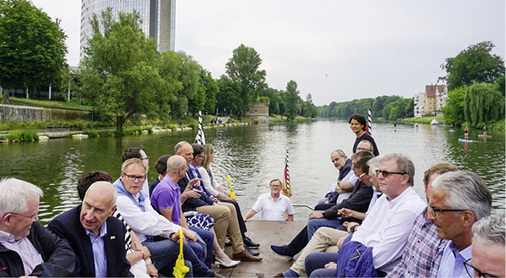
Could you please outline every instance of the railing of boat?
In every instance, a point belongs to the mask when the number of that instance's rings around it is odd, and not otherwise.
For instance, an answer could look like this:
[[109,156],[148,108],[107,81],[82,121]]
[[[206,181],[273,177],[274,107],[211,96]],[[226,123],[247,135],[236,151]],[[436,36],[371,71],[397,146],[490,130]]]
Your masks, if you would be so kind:
[[307,208],[311,210],[314,210],[313,207],[306,204],[292,204],[293,207],[303,207]]

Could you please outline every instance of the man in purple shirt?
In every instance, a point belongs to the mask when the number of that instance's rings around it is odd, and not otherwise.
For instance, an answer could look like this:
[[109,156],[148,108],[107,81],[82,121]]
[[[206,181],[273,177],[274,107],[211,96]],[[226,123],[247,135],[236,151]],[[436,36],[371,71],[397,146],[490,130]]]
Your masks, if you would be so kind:
[[[150,199],[153,208],[166,217],[167,219],[175,224],[188,228],[198,234],[197,242],[190,242],[190,245],[197,254],[202,254],[206,265],[211,268],[212,264],[213,246],[214,237],[213,232],[194,227],[188,227],[184,216],[181,209],[181,195],[180,188],[177,184],[178,181],[185,176],[187,166],[186,161],[182,156],[174,155],[167,160],[167,172],[165,176],[155,188],[152,193]],[[194,179],[189,182],[190,187],[192,187],[199,182],[199,179]]]

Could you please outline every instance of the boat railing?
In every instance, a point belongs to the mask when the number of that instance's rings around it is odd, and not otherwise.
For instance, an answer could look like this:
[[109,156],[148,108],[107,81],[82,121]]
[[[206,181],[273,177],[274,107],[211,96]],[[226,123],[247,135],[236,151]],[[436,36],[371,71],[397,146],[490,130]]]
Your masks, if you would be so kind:
[[313,207],[306,204],[292,204],[294,208],[295,207],[303,207],[307,208],[311,210],[314,210]]

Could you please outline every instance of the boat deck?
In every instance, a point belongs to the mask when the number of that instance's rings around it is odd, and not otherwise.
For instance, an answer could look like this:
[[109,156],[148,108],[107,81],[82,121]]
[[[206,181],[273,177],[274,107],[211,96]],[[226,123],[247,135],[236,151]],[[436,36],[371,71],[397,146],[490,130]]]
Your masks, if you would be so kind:
[[[248,229],[247,234],[252,240],[260,244],[258,251],[263,260],[259,262],[242,262],[234,268],[222,269],[213,264],[213,271],[227,277],[272,277],[281,272],[285,271],[291,266],[293,262],[291,258],[278,255],[270,249],[270,245],[283,245],[288,243],[306,224],[306,222],[286,221],[282,222],[272,221],[249,220],[246,224]],[[226,247],[225,252],[232,258],[232,251],[231,247]]]

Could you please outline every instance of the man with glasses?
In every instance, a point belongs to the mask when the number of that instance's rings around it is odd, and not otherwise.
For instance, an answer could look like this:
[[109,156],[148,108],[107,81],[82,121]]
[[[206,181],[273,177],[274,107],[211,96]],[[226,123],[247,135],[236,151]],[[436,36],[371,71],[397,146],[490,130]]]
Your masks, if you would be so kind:
[[[271,192],[262,194],[257,200],[254,205],[253,208],[248,211],[244,218],[244,223],[248,219],[252,217],[258,212],[262,212],[262,220],[273,221],[293,221],[294,210],[290,198],[280,193],[282,188],[282,182],[278,179],[274,179],[270,181],[270,188]],[[289,216],[287,217],[285,216],[285,212]]]
[[[468,266],[465,270],[473,268],[475,277],[506,277],[505,264],[506,259],[505,242],[505,232],[506,234],[505,219],[506,215],[504,210],[501,210],[490,216],[481,219],[474,224],[472,230],[473,234],[472,255],[472,261],[468,260],[464,263]],[[473,273],[469,273],[471,278]]]
[[62,277],[71,276],[75,266],[75,255],[69,244],[44,228],[38,221],[38,214],[40,198],[43,194],[42,190],[33,184],[14,178],[4,178],[0,182],[0,276],[18,277],[23,276]]
[[368,151],[372,153],[374,153],[374,148],[372,143],[371,142],[371,141],[365,139],[361,141],[357,144],[356,152],[363,151]]
[[[436,277],[444,248],[448,240],[438,238],[436,228],[432,221],[428,219],[428,208],[425,208],[423,212],[417,216],[410,234],[400,262],[393,271],[389,273],[387,277],[393,277],[397,278],[404,277]],[[431,193],[433,181],[439,176],[445,173],[459,170],[452,164],[447,162],[443,162],[434,165],[424,172],[424,176],[423,180],[424,184],[427,202],[429,202],[429,197]]]
[[[149,157],[143,149],[142,145],[139,146],[127,148],[122,154],[121,159],[122,157],[122,162],[124,162],[128,159],[132,158],[136,158],[140,159],[143,163],[149,167]],[[147,196],[149,196],[149,185],[147,177],[145,177],[143,185],[142,190],[146,195]]]
[[[132,158],[125,161],[122,165],[122,169],[121,177],[113,183],[118,193],[117,203],[117,210],[122,215],[124,220],[132,229],[142,244],[148,248],[151,254],[151,258],[160,273],[166,276],[172,276],[172,271],[179,253],[179,240],[186,240],[179,238],[178,230],[182,229],[184,237],[192,242],[197,240],[195,232],[174,224],[153,209],[149,197],[141,190],[149,168],[141,159],[136,158]],[[187,275],[193,275],[199,277],[212,277],[215,273],[204,264],[188,244],[183,244],[183,252],[185,260],[191,263],[190,271]],[[153,236],[159,236],[166,239],[155,241]]]
[[[367,248],[372,248],[372,266],[382,276],[391,271],[399,262],[415,219],[423,210],[426,205],[412,187],[415,171],[414,163],[406,157],[400,154],[388,154],[381,159],[379,168],[376,172],[379,180],[379,188],[383,194],[376,202],[362,224],[353,235],[350,242],[343,244],[339,252],[349,243],[360,244]],[[335,276],[337,271],[335,263],[325,267],[328,262],[335,262],[335,256],[324,260],[325,253],[316,253],[324,255],[311,255],[306,258],[306,273],[311,277],[324,277]]]
[[55,217],[48,225],[48,229],[69,242],[77,258],[74,273],[77,277],[134,277],[130,272],[130,263],[126,260],[125,237],[126,229],[121,221],[112,215],[116,208],[116,200],[117,194],[115,189],[110,182],[104,181],[99,181],[92,184],[88,189],[85,194],[82,204]]
[[439,238],[449,240],[444,249],[437,277],[468,277],[468,272],[473,273],[473,269],[465,269],[464,261],[471,258],[472,232],[472,228],[474,223],[484,217],[490,215],[491,210],[492,198],[491,194],[482,178],[473,172],[465,171],[458,171],[444,174],[435,179],[432,185],[432,191],[429,198],[429,209],[428,218],[433,221],[436,226],[437,234]]

